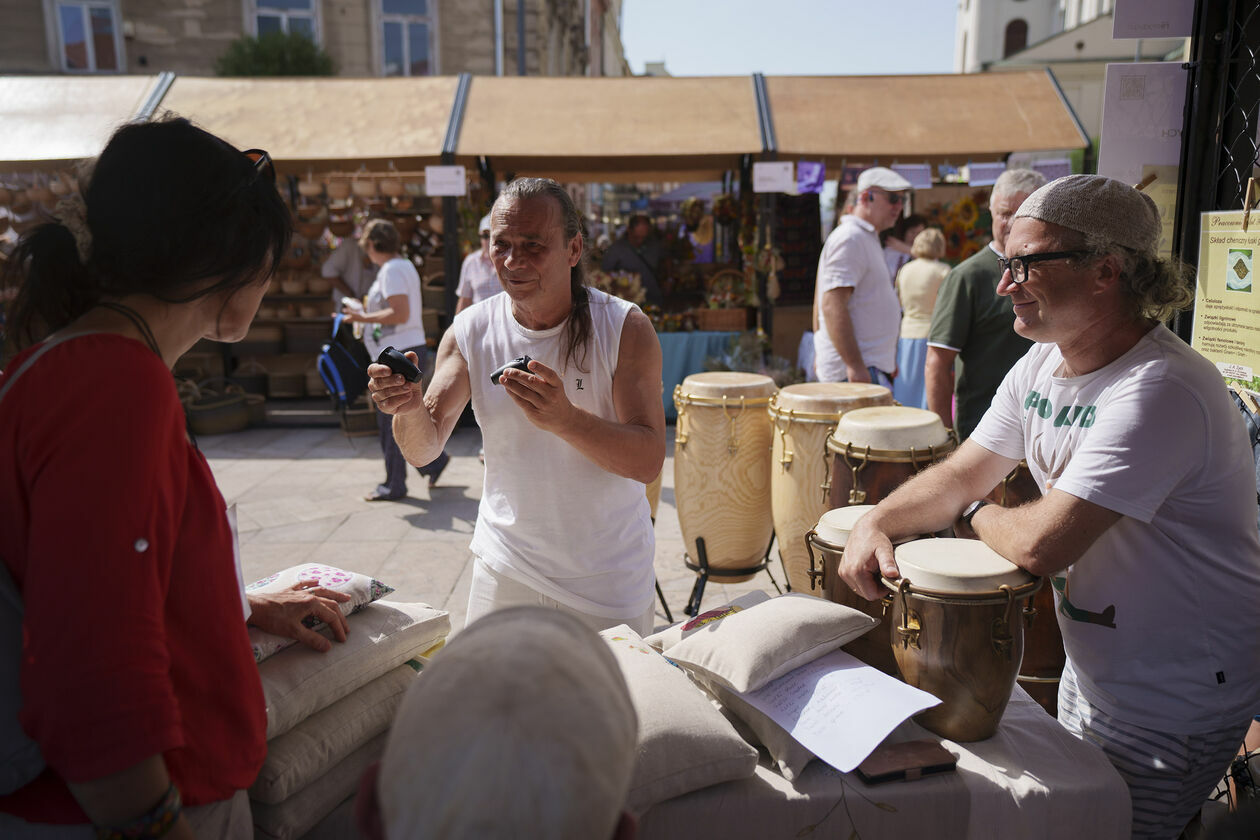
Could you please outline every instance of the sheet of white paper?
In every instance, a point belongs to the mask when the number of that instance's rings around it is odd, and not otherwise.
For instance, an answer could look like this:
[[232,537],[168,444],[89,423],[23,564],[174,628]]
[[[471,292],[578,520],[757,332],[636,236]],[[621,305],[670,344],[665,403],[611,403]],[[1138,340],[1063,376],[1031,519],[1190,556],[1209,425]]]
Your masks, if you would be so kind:
[[756,691],[740,695],[781,725],[799,742],[826,763],[843,772],[850,772],[876,748],[898,725],[911,716],[940,703],[937,698],[866,665],[847,653],[837,650],[774,680]]

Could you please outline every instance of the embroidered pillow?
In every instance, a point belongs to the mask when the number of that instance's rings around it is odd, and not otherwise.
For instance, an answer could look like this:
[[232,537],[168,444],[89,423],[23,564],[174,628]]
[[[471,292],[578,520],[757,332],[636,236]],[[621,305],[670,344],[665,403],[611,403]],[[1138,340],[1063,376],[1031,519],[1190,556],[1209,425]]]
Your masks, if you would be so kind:
[[644,638],[645,641],[658,651],[666,652],[683,639],[701,630],[704,626],[720,620],[769,599],[769,594],[759,590],[744,594],[727,604],[705,612],[688,621],[676,623]]
[[[360,610],[367,605],[393,592],[394,588],[368,576],[321,564],[309,563],[291,567],[250,584],[246,588],[247,594],[253,594],[283,591],[304,580],[317,580],[320,587],[349,594],[352,599],[339,605],[343,614],[348,616]],[[285,647],[294,644],[296,640],[271,634],[250,626],[249,632],[255,660],[261,662]],[[308,616],[304,622],[308,628],[318,630],[326,626],[323,622]]]

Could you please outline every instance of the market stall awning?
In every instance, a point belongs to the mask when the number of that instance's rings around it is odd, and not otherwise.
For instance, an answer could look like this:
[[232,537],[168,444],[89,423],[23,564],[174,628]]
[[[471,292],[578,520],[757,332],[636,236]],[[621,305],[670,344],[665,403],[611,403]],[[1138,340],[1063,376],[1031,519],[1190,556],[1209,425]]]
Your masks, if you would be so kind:
[[1089,142],[1051,75],[1041,69],[1019,73],[832,77],[767,77],[767,90],[780,159],[825,160],[829,171],[846,159],[853,163],[938,162],[965,163],[969,160],[997,160],[1012,152],[1081,149]]
[[497,174],[543,175],[563,181],[686,181],[717,180],[724,171],[738,169],[740,155],[760,152],[761,143],[752,83],[749,77],[678,78],[670,77],[600,78],[538,77],[475,77],[472,82],[457,149],[460,156],[486,156]]
[[240,148],[266,148],[281,171],[301,175],[309,168],[320,171],[366,165],[372,169],[386,169],[391,161],[401,171],[438,163],[459,78],[454,76],[388,79],[296,78],[275,79],[178,77],[162,102],[161,109],[185,116]]
[[113,131],[136,116],[157,84],[158,76],[0,76],[0,169],[51,168],[98,155]]

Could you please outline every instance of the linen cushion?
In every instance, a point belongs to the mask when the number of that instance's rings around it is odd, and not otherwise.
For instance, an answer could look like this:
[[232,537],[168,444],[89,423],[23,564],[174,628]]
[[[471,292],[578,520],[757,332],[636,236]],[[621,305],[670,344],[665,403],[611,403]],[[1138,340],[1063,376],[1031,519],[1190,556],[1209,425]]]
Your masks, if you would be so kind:
[[751,777],[758,762],[758,752],[740,736],[697,686],[625,624],[601,632],[622,670],[638,720],[637,754],[626,808],[640,814],[658,802],[724,781]]
[[701,630],[704,626],[769,599],[769,595],[763,591],[758,590],[745,594],[722,606],[705,612],[688,621],[679,622],[644,638],[645,641],[658,651],[665,652],[685,638]]
[[716,681],[706,681],[702,685],[722,707],[727,715],[735,718],[742,726],[736,725],[736,729],[747,740],[755,746],[764,746],[786,780],[793,781],[802,773],[806,765],[815,758],[814,754],[795,739],[789,732],[767,715],[741,697],[738,693]]
[[669,658],[705,680],[719,682],[738,691],[754,691],[768,682],[837,648],[870,630],[878,624],[877,620],[855,609],[804,594],[786,594],[752,606],[705,625],[667,650]]

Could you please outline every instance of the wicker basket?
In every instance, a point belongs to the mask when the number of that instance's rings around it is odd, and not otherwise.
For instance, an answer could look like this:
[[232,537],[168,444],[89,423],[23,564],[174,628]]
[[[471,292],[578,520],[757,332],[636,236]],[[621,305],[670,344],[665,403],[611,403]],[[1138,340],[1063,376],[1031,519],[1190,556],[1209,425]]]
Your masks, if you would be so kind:
[[370,404],[362,408],[357,407],[345,409],[341,412],[340,423],[342,430],[347,437],[374,436],[378,434],[378,428],[374,410]]
[[187,379],[180,383],[179,388],[189,427],[193,434],[199,436],[229,433],[245,429],[250,424],[250,414],[246,396],[237,385],[229,385],[221,379],[195,383]]
[[741,331],[747,328],[748,316],[746,308],[738,307],[722,309],[702,308],[694,311],[699,329],[706,331]]

